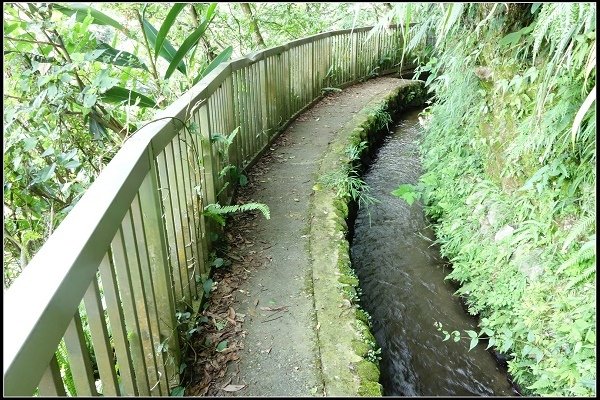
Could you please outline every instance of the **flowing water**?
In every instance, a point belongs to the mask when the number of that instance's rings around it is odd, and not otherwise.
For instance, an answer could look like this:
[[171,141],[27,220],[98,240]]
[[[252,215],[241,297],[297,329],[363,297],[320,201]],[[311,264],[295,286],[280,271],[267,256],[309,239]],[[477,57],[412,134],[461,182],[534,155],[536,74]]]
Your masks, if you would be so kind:
[[416,142],[421,130],[418,121],[419,109],[404,114],[394,133],[386,138],[375,159],[363,177],[374,195],[380,202],[358,212],[355,223],[351,249],[352,263],[359,278],[362,291],[361,304],[372,316],[373,332],[381,349],[381,380],[385,395],[400,396],[511,396],[516,394],[509,381],[505,370],[486,349],[483,342],[468,352],[469,339],[443,341],[443,334],[436,329],[434,322],[441,322],[446,330],[477,330],[476,320],[465,312],[457,296],[452,295],[456,288],[443,279],[448,272],[436,246],[432,246],[433,235],[424,216],[421,203],[417,201],[410,206],[404,201],[390,194],[400,183],[416,184],[421,172]]

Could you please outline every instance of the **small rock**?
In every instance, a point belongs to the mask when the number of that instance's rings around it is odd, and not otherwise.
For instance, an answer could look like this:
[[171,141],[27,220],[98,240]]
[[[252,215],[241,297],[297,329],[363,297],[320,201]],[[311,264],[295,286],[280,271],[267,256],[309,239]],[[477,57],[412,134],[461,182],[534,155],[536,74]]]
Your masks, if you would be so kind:
[[500,241],[507,237],[511,236],[515,229],[509,225],[506,225],[500,229],[496,234],[494,238],[495,241]]
[[486,66],[478,66],[474,71],[476,76],[482,80],[489,80],[492,78],[493,72],[491,68]]
[[491,226],[495,226],[499,218],[497,209],[493,207],[491,207],[488,213],[487,218],[488,222]]

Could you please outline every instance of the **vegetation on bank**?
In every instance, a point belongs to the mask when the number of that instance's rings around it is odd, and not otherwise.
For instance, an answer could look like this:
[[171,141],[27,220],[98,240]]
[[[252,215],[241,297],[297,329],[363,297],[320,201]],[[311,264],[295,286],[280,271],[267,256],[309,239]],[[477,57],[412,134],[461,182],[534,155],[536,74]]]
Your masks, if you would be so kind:
[[596,283],[595,218],[596,194],[595,27],[596,5],[591,3],[522,4],[463,4],[398,6],[397,14],[421,19],[422,24],[413,29],[411,44],[423,39],[427,29],[435,31],[436,41],[421,71],[430,73],[426,83],[434,96],[434,104],[425,112],[425,132],[422,153],[424,170],[421,186],[428,216],[433,222],[442,253],[452,263],[452,272],[446,277],[462,284],[457,293],[465,298],[471,313],[480,315],[480,333],[466,332],[474,341],[484,340],[509,357],[509,371],[527,394],[563,396],[592,396],[596,394]]

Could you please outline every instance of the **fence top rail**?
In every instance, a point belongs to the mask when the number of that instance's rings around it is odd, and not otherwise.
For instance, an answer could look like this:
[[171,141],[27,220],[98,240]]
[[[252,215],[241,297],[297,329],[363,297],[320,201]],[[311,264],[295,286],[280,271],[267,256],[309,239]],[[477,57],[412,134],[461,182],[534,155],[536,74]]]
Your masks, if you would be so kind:
[[221,64],[164,110],[159,112],[152,121],[140,129],[125,143],[34,257],[9,289],[5,290],[4,315],[4,373],[5,395],[31,395],[44,371],[97,270],[98,266],[150,167],[152,161],[178,133],[191,115],[232,73],[273,55],[280,54],[288,50],[326,37],[370,30],[372,26],[321,33],[253,53]]

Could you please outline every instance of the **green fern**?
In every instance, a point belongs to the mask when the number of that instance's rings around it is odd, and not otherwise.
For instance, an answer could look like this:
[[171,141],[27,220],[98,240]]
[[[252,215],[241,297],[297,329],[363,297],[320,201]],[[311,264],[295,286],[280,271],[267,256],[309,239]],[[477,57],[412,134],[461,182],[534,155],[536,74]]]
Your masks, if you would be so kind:
[[270,211],[267,205],[260,203],[248,203],[240,205],[232,205],[222,206],[218,204],[213,203],[206,206],[204,209],[203,215],[213,219],[222,226],[226,225],[225,224],[225,216],[233,213],[240,212],[244,212],[256,210],[260,211],[266,219],[270,219]]
[[570,233],[567,237],[562,247],[563,251],[567,249],[572,243],[575,240],[580,236],[585,233],[594,226],[596,219],[596,214],[594,210],[588,216],[583,218],[572,228]]
[[[571,267],[576,265],[581,264],[588,260],[595,259],[596,255],[596,246],[595,233],[587,242],[583,244],[581,248],[572,256],[560,266],[556,272],[557,274],[561,273]],[[594,271],[595,269],[595,261],[594,263]]]

